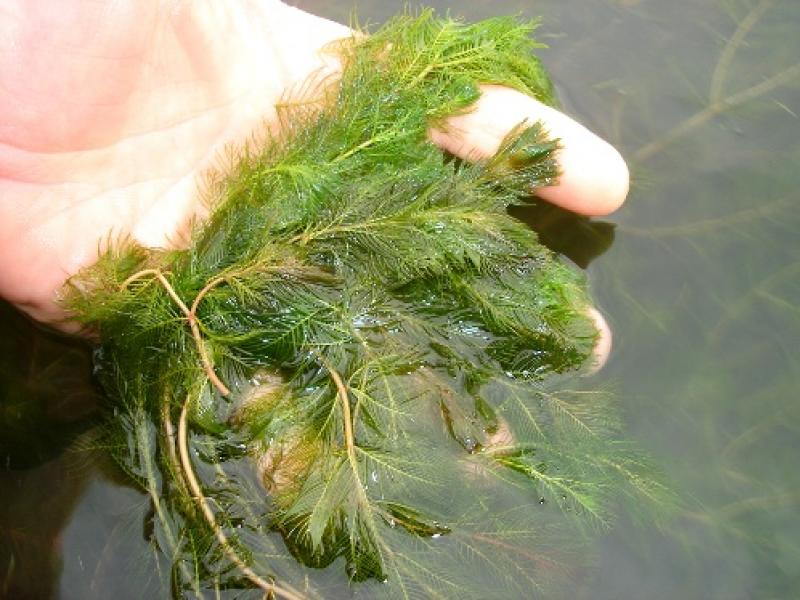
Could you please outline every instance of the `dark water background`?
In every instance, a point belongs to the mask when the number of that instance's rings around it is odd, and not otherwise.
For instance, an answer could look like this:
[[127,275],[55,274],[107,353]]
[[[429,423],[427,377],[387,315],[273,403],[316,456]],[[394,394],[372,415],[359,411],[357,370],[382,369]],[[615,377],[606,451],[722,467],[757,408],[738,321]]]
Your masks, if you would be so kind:
[[[539,37],[550,46],[541,56],[556,80],[565,109],[621,149],[631,167],[634,185],[626,207],[608,219],[592,222],[545,209],[528,215],[549,243],[587,270],[597,303],[614,329],[615,345],[611,360],[597,381],[616,392],[632,438],[655,457],[685,502],[666,531],[625,518],[594,543],[595,570],[564,596],[592,599],[800,599],[800,172],[800,2],[796,0],[544,0],[533,2],[496,0],[469,3],[431,2],[435,7],[474,19],[510,13],[544,17]],[[87,438],[96,398],[90,382],[91,363],[86,350],[39,330],[6,307],[0,307],[0,598],[139,598],[135,556],[147,551],[142,526],[143,497],[126,483]],[[402,4],[376,0],[357,3],[359,18],[378,23],[402,8]],[[349,2],[302,1],[298,6],[346,22],[354,6]]]

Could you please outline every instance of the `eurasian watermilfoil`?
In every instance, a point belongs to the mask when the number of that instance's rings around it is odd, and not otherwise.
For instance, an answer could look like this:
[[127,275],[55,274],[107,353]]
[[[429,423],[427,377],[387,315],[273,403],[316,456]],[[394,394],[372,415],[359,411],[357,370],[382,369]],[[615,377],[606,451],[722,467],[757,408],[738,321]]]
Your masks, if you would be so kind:
[[586,313],[589,302],[583,278],[540,244],[532,231],[506,213],[510,204],[529,201],[530,189],[555,181],[557,144],[538,123],[520,123],[492,159],[469,164],[444,155],[426,137],[427,130],[475,103],[481,83],[503,84],[552,103],[552,85],[532,53],[534,24],[501,17],[470,25],[424,13],[397,17],[374,34],[345,41],[333,48],[344,66],[340,81],[315,81],[279,108],[280,131],[245,150],[208,189],[211,217],[196,227],[187,249],[168,251],[119,242],[70,283],[67,304],[82,324],[101,336],[95,364],[110,405],[106,439],[127,472],[150,495],[155,523],[152,541],[172,563],[174,594],[249,588],[284,598],[317,597],[323,588],[309,582],[308,569],[342,560],[349,580],[383,583],[368,596],[487,597],[502,584],[520,598],[548,576],[548,560],[538,553],[550,518],[529,507],[549,503],[568,514],[582,530],[608,525],[613,493],[658,493],[643,461],[618,440],[613,408],[602,395],[564,391],[564,373],[579,370],[591,353],[596,333]]

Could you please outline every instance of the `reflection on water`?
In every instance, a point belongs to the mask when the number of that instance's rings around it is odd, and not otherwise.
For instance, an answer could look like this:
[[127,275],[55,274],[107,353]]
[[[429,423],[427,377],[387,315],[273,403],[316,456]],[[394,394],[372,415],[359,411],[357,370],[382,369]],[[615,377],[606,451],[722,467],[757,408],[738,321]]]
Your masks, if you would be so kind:
[[[473,19],[501,13],[542,14],[541,36],[551,47],[542,57],[555,76],[566,109],[619,146],[630,161],[635,183],[627,206],[605,223],[591,222],[548,209],[524,210],[520,217],[534,221],[544,240],[587,269],[598,303],[615,329],[616,350],[597,384],[615,388],[632,437],[654,455],[684,498],[684,507],[667,532],[624,519],[596,544],[594,570],[581,581],[584,598],[792,598],[800,587],[800,469],[800,405],[796,400],[800,371],[800,311],[799,184],[800,140],[800,4],[792,0],[726,0],[678,1],[544,0],[534,3],[504,0],[448,7]],[[147,514],[141,499],[103,459],[89,437],[94,399],[86,351],[41,333],[5,309],[0,315],[0,469],[0,597],[140,597],[145,578],[121,575],[142,547]],[[378,22],[397,10],[400,3],[360,1],[359,18]],[[351,3],[298,2],[301,6],[340,20],[349,19]]]

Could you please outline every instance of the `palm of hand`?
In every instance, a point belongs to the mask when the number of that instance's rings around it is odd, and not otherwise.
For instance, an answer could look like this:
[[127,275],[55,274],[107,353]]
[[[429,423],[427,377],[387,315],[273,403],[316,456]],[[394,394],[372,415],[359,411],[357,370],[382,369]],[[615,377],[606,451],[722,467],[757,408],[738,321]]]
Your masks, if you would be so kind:
[[167,13],[158,2],[115,3],[112,12],[101,5],[79,3],[53,16],[53,10],[33,11],[27,6],[0,58],[5,88],[0,94],[0,136],[0,293],[38,319],[51,322],[63,317],[54,300],[65,278],[96,260],[98,251],[109,239],[130,236],[146,245],[180,244],[181,228],[202,211],[197,181],[231,144],[242,143],[274,110],[274,106],[288,85],[325,66],[317,49],[326,42],[349,34],[345,27],[270,2],[220,10],[192,3]]

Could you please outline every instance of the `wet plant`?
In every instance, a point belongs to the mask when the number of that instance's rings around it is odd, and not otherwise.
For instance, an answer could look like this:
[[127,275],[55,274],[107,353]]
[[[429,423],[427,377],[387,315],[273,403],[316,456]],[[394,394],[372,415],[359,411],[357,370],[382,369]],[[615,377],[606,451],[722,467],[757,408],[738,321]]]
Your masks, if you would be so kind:
[[588,360],[597,334],[585,312],[590,303],[583,278],[540,244],[532,231],[507,213],[508,206],[527,201],[531,189],[555,181],[557,144],[538,123],[520,123],[491,159],[470,164],[445,156],[426,139],[427,130],[476,102],[480,83],[504,84],[552,103],[552,86],[533,54],[532,24],[501,17],[472,25],[423,13],[398,17],[369,37],[360,36],[329,48],[344,64],[340,79],[311,82],[279,107],[280,129],[240,152],[228,170],[208,184],[209,220],[196,226],[187,249],[166,251],[120,242],[70,283],[66,304],[102,341],[95,353],[96,371],[111,403],[105,441],[129,475],[150,497],[152,509],[146,530],[166,565],[174,596],[243,590],[289,599],[341,593],[326,572],[344,572],[354,592],[395,597],[525,597],[570,570],[570,546],[559,546],[558,527],[588,532],[608,527],[620,498],[657,499],[666,494],[641,456],[619,439],[619,425],[609,397],[583,389],[574,376]]

